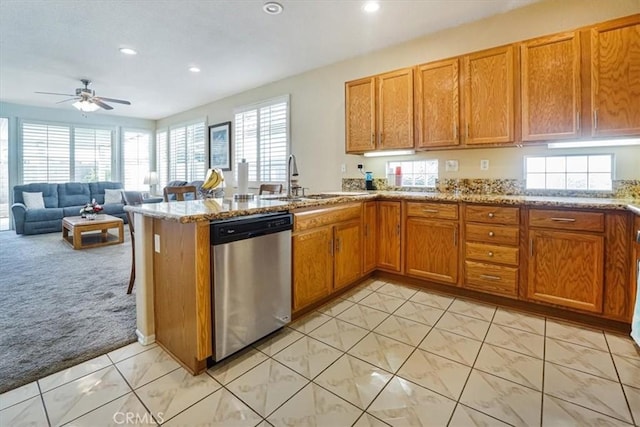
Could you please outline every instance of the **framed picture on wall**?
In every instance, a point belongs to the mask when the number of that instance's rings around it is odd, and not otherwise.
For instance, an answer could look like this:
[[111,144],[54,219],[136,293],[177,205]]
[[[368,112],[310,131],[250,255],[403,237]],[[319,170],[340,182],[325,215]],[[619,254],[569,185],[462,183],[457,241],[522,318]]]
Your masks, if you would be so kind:
[[221,123],[209,126],[209,168],[219,168],[225,171],[231,171],[231,121]]

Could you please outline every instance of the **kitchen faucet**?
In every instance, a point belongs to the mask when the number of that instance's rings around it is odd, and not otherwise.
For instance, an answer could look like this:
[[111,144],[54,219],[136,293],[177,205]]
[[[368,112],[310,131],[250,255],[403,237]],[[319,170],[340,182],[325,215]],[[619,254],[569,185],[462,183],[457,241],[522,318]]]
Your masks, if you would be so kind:
[[287,165],[287,198],[293,198],[292,187],[292,177],[299,175],[297,168],[296,159],[295,155],[290,154],[288,158]]

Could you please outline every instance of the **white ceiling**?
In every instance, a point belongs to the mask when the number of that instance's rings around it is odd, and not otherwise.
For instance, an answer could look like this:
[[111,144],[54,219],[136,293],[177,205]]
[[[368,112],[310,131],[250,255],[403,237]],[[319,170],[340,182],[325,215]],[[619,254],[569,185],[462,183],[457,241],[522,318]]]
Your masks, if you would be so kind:
[[[70,103],[54,104],[65,98],[33,93],[37,91],[73,93],[81,78],[89,78],[98,96],[131,100],[132,106],[116,104],[111,112],[101,111],[91,114],[108,114],[151,119],[158,119],[289,76],[416,38],[439,30],[507,11],[539,0],[381,0],[381,10],[370,16],[361,11],[362,0],[280,0],[285,12],[274,17],[262,12],[263,0],[0,0],[0,100],[27,105],[66,108],[71,108]],[[126,57],[118,51],[119,47],[134,47],[140,54]],[[187,70],[193,64],[203,71],[196,75]]]

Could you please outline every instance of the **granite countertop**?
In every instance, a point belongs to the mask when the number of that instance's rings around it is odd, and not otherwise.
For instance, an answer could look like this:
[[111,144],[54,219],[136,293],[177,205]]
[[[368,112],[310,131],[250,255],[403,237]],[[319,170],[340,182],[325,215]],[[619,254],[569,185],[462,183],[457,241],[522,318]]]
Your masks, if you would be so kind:
[[258,196],[248,201],[236,201],[229,198],[200,200],[180,202],[167,202],[129,206],[125,206],[125,210],[141,214],[150,217],[186,223],[216,220],[248,215],[339,204],[352,201],[384,200],[438,201],[530,206],[595,209],[629,210],[640,216],[640,200],[635,199],[524,196],[518,195],[488,195],[423,192],[381,191],[369,192],[329,192],[321,194],[332,194],[332,198],[316,199],[304,198],[297,201],[284,201],[272,198],[262,198]]

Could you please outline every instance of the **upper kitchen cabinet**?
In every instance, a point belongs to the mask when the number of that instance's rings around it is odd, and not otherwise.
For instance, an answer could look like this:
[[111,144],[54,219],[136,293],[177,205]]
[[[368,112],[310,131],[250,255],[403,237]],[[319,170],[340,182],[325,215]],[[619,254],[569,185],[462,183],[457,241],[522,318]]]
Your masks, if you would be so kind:
[[521,121],[523,141],[539,141],[574,138],[579,136],[580,130],[581,81],[580,76],[580,38],[578,32],[569,32],[548,37],[540,38],[523,43],[520,47],[521,61]]
[[603,136],[636,135],[640,134],[640,14],[594,26],[591,30],[591,100],[593,112],[592,135],[598,137]]
[[466,145],[505,143],[510,143],[514,141],[514,108],[515,74],[514,47],[510,45],[474,53],[463,57],[464,69],[464,84],[463,89],[464,101],[465,141]]
[[346,153],[361,153],[366,151],[405,148],[413,148],[414,144],[413,131],[414,121],[413,106],[413,69],[408,68],[346,83],[345,88],[346,118]]
[[426,64],[417,67],[416,74],[415,94],[416,106],[416,129],[417,133],[416,148],[426,148],[433,147],[454,146],[459,144],[459,58]]
[[346,152],[361,152],[374,150],[376,147],[376,122],[375,117],[376,111],[375,78],[371,77],[345,83],[346,125]]

